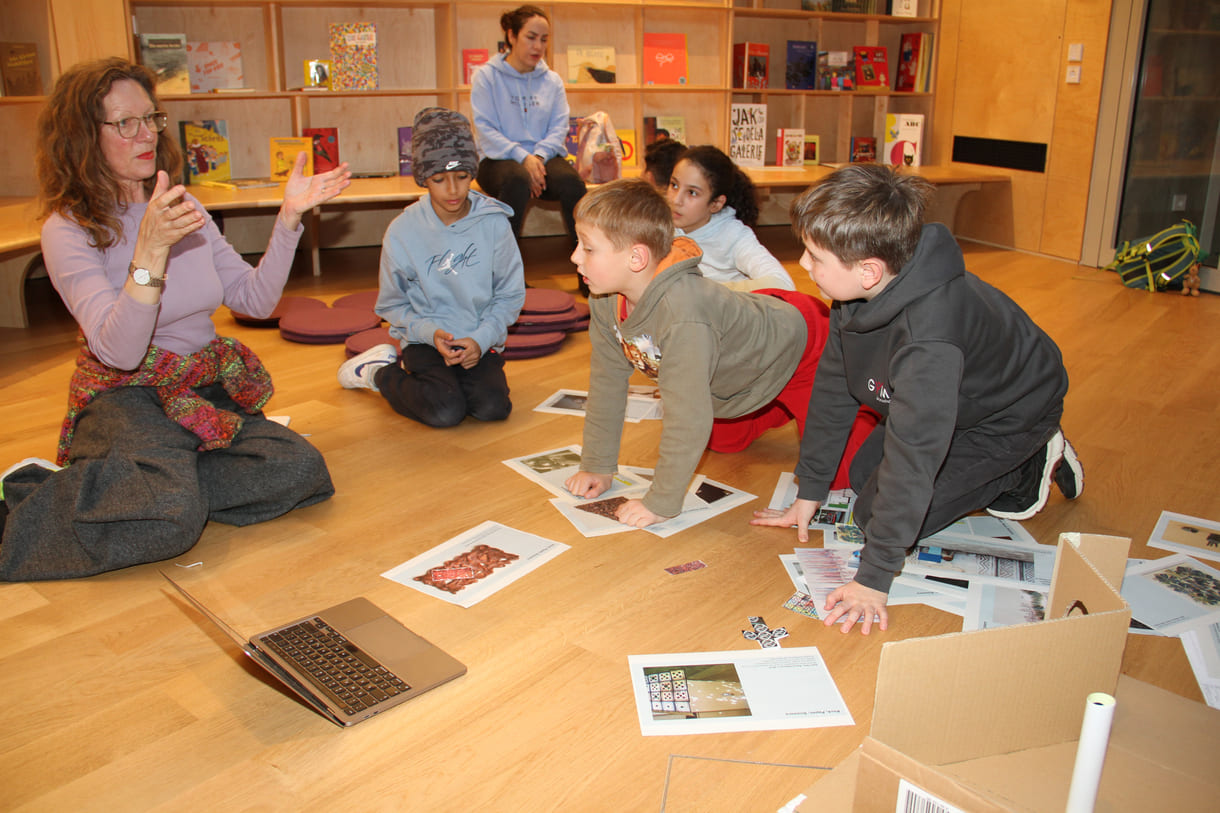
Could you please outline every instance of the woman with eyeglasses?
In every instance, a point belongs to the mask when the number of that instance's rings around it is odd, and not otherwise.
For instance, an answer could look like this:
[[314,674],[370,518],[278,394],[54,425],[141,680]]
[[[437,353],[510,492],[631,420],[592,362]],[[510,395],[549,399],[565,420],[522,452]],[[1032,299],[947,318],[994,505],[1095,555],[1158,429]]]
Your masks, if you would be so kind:
[[298,434],[266,419],[260,410],[272,393],[271,378],[254,353],[238,340],[218,337],[210,316],[222,304],[257,317],[272,312],[288,277],[305,211],[338,195],[351,182],[347,165],[307,178],[300,159],[284,187],[284,199],[261,262],[253,268],[230,246],[204,208],[179,183],[182,158],[156,100],[153,77],[145,68],[114,58],[74,66],[61,75],[39,119],[37,166],[43,212],[42,250],[49,277],[80,327],[81,346],[71,384],[56,462],[24,460],[0,476],[0,579],[12,581],[79,577],[179,555],[195,545],[208,519],[244,526],[329,498],[334,490],[322,455]]

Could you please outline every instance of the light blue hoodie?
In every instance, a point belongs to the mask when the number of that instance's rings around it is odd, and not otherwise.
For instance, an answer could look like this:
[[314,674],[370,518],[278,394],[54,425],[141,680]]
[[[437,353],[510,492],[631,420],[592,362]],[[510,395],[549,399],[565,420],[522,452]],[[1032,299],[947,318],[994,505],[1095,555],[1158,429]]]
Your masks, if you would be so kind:
[[390,334],[401,342],[434,345],[434,334],[439,327],[459,338],[469,337],[477,341],[483,353],[502,350],[509,325],[517,321],[525,296],[522,258],[509,224],[510,207],[473,190],[469,192],[470,212],[448,227],[438,217],[427,195],[408,207],[391,222],[384,236],[380,265],[379,294],[374,311],[390,323]]
[[471,102],[480,158],[509,159],[522,162],[530,155],[537,155],[544,161],[567,154],[565,142],[569,125],[569,108],[562,78],[541,60],[533,71],[522,74],[506,62],[504,54],[498,54],[476,71],[472,79]]

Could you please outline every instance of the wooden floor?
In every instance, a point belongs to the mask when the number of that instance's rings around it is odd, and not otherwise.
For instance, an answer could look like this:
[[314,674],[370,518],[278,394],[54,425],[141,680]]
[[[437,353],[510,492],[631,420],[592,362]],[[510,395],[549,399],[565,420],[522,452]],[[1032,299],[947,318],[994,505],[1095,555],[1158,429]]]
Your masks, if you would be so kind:
[[[845,636],[781,609],[792,588],[776,557],[796,546],[795,532],[749,527],[749,510],[766,503],[779,474],[795,464],[795,429],[776,429],[744,454],[704,456],[701,472],[759,496],[755,502],[664,541],[640,531],[585,540],[547,502],[547,494],[499,463],[507,458],[581,441],[581,420],[531,411],[558,387],[587,387],[588,336],[576,334],[557,355],[507,366],[516,410],[507,423],[432,430],[399,418],[372,392],[342,390],[334,379],[343,349],[287,343],[273,331],[241,328],[224,312],[215,317],[220,330],[253,345],[275,375],[277,390],[267,412],[285,415],[326,454],[338,491],[332,501],[244,530],[210,525],[197,546],[179,560],[76,581],[0,585],[0,808],[8,810],[773,811],[846,756],[868,731],[879,648],[884,641],[954,631],[960,620],[923,606],[893,608],[889,633]],[[1162,509],[1220,519],[1217,462],[1220,298],[1134,293],[1103,272],[1021,254],[967,245],[968,266],[1024,305],[1061,345],[1072,379],[1063,423],[1087,470],[1085,494],[1072,504],[1057,497],[1026,526],[1043,542],[1054,543],[1060,530],[1130,535],[1133,556],[1161,556],[1143,545]],[[206,620],[168,592],[157,570],[169,568],[244,634],[364,594],[468,665],[468,675],[365,724],[341,731],[268,684]],[[785,646],[818,646],[857,721],[852,728],[671,737],[641,737],[628,679],[627,655],[751,648],[740,636],[751,614],[791,630]],[[0,467],[25,456],[53,456],[73,355],[74,328],[44,279],[30,283],[32,329],[0,331]],[[572,549],[471,609],[458,608],[383,579],[378,574],[489,518],[563,542]],[[1124,672],[1193,699],[1201,698],[1177,639],[1129,636]],[[295,274],[289,290],[328,299],[376,286],[376,249],[325,253],[323,277]],[[561,240],[531,237],[525,247],[529,283],[576,290]],[[650,421],[626,427],[622,462],[652,466],[660,425]],[[786,229],[768,228],[763,235],[806,291],[815,289],[796,266],[797,246]],[[661,568],[697,559],[709,564],[704,570],[671,577]],[[935,687],[937,674],[910,676]]]

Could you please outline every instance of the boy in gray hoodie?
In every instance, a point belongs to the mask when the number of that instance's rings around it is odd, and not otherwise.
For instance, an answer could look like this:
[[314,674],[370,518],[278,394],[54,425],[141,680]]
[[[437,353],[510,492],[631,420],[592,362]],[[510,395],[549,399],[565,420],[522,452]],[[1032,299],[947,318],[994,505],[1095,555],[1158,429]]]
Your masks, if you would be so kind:
[[428,197],[408,206],[389,226],[383,240],[376,312],[390,323],[390,332],[402,349],[389,344],[378,345],[342,364],[338,376],[343,387],[377,390],[398,413],[433,427],[452,427],[469,415],[479,420],[504,420],[512,410],[502,354],[508,326],[517,320],[525,295],[522,260],[507,218],[512,211],[506,205],[469,188],[478,164],[470,123],[461,114],[435,106],[418,112],[414,122],[412,149],[414,180],[428,190]]

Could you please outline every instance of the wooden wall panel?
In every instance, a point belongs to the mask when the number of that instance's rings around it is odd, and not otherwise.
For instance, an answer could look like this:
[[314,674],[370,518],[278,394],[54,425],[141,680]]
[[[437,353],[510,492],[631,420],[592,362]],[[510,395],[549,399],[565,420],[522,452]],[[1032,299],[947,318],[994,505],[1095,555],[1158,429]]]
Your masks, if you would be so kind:
[[59,66],[57,73],[79,62],[110,56],[132,57],[130,24],[126,6],[123,0],[49,0]]

